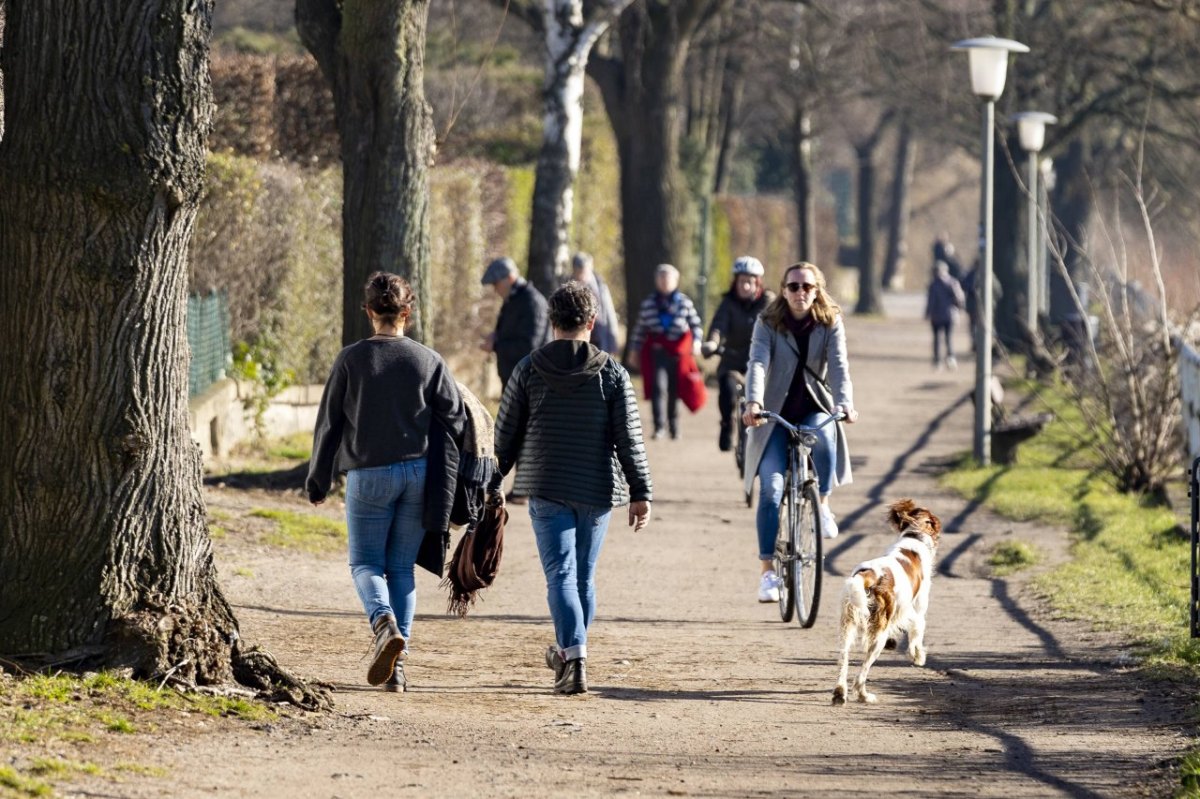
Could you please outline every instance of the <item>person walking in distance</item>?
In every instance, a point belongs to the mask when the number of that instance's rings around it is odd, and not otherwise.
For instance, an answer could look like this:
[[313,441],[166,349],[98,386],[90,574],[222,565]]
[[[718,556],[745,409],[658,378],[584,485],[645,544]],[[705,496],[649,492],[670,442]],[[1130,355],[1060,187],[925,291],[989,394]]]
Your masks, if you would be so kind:
[[334,360],[319,409],[305,490],[314,506],[326,501],[335,472],[345,472],[349,563],[354,584],[375,636],[367,680],[370,685],[386,684],[387,691],[403,691],[407,686],[402,663],[407,656],[416,602],[414,567],[425,532],[422,517],[430,425],[435,418],[460,445],[466,427],[463,400],[441,355],[404,335],[416,298],[408,282],[395,274],[375,272],[365,286],[364,308],[375,334],[343,349]]
[[[928,289],[925,317],[931,324],[933,336],[932,362],[935,369],[945,368],[954,369],[957,365],[952,345],[952,333],[958,318],[959,310],[965,306],[966,300],[963,289],[957,280],[951,275],[948,265],[945,261],[938,261]],[[941,346],[944,342],[945,355],[941,355]]]
[[660,263],[655,272],[656,290],[642,302],[629,351],[639,353],[643,366],[642,375],[651,398],[655,440],[663,437],[665,427],[673,440],[678,437],[679,379],[685,353],[689,359],[701,352],[702,323],[690,298],[678,290],[679,272],[674,266]]
[[572,258],[572,279],[581,283],[592,291],[598,302],[598,309],[595,325],[590,342],[611,355],[617,353],[619,349],[617,334],[619,325],[615,307],[607,284],[594,269],[594,261],[592,256],[585,252],[579,252]]
[[499,470],[494,485],[515,465],[520,465],[514,490],[529,496],[529,513],[547,586],[547,598],[556,640],[546,651],[546,665],[554,671],[554,692],[562,694],[586,693],[587,635],[596,611],[595,569],[614,507],[629,504],[628,523],[638,532],[650,519],[652,487],[636,398],[626,369],[590,342],[598,308],[593,293],[579,282],[570,282],[553,293],[548,304],[554,339],[518,363],[504,391],[496,425],[495,448]]
[[[771,302],[755,324],[750,349],[744,422],[750,429],[745,458],[745,492],[750,493],[757,475],[760,485],[756,522],[761,573],[758,595],[759,602],[778,602],[780,581],[773,569],[772,560],[779,521],[787,462],[788,431],[773,422],[766,423],[756,415],[764,409],[775,412],[794,425],[815,426],[844,411],[848,424],[857,420],[841,309],[826,292],[826,281],[819,267],[803,261],[786,268],[781,284],[781,294]],[[820,521],[824,538],[837,537],[838,528],[828,500],[834,486],[851,483],[850,457],[842,425],[833,423],[819,429],[812,456],[818,481]]]
[[721,351],[718,369],[720,425],[718,444],[720,451],[729,451],[732,446],[738,388],[738,381],[743,380],[748,366],[751,335],[757,318],[775,296],[764,289],[762,278],[765,269],[759,260],[751,256],[742,256],[734,261],[732,285],[721,300],[710,325],[708,339],[701,349],[706,357]]
[[546,300],[536,288],[521,277],[514,262],[507,256],[492,261],[485,270],[481,282],[491,287],[503,301],[494,331],[482,342],[481,349],[495,353],[500,380],[503,388],[516,365],[520,360],[547,341],[549,336],[546,313]]
[[[481,347],[484,351],[495,352],[502,392],[519,361],[549,340],[545,298],[534,286],[521,277],[514,262],[508,256],[491,261],[483,274],[482,283],[490,286],[503,300],[494,332],[485,339]],[[506,499],[513,504],[524,504],[526,498],[514,489]]]

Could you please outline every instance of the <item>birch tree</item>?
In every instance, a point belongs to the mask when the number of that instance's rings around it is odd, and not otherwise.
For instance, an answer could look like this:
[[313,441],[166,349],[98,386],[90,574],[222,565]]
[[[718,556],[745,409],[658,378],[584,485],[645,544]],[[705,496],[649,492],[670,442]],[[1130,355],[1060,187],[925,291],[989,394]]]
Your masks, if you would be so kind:
[[612,0],[591,4],[586,14],[584,0],[544,0],[538,8],[531,3],[510,5],[510,9],[543,35],[545,64],[543,86],[543,136],[536,167],[527,277],[546,294],[557,285],[557,275],[566,271],[569,257],[568,237],[573,214],[574,183],[580,166],[583,120],[583,99],[588,59],[594,45],[633,0]]

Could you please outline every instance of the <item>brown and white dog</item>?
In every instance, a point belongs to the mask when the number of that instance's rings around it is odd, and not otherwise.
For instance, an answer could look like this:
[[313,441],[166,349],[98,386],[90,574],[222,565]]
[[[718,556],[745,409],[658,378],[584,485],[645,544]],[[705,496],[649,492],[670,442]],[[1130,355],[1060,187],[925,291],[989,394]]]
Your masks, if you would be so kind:
[[901,499],[890,506],[887,518],[900,536],[884,556],[861,563],[846,581],[841,613],[839,676],[833,692],[833,704],[844,704],[847,699],[847,684],[850,650],[861,636],[865,658],[853,687],[857,701],[869,703],[877,702],[876,696],[866,690],[868,672],[887,644],[890,637],[904,630],[908,638],[908,653],[914,665],[924,666],[926,655],[923,640],[935,554],[941,530],[941,520],[928,509],[919,507],[910,499]]

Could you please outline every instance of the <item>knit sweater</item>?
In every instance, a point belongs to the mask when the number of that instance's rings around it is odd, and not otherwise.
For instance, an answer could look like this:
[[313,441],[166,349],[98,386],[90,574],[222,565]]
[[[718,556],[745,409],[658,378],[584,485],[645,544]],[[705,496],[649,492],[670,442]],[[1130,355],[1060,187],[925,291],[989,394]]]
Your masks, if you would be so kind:
[[328,494],[335,472],[384,465],[423,457],[426,453],[431,419],[436,416],[455,440],[462,440],[465,422],[462,399],[445,363],[438,353],[408,337],[364,339],[343,349],[336,358],[325,386],[314,433],[313,451],[306,486],[311,501],[321,500]]

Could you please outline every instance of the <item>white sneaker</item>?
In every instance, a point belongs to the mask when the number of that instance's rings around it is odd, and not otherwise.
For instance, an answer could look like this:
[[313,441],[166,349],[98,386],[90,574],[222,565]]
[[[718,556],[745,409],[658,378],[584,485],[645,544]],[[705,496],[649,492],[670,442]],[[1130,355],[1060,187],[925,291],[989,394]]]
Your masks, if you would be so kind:
[[762,574],[758,594],[758,601],[762,603],[767,603],[778,602],[780,598],[779,587],[781,582],[779,578],[772,569]]
[[832,539],[837,537],[840,532],[834,515],[827,505],[820,505],[820,514],[823,539]]

